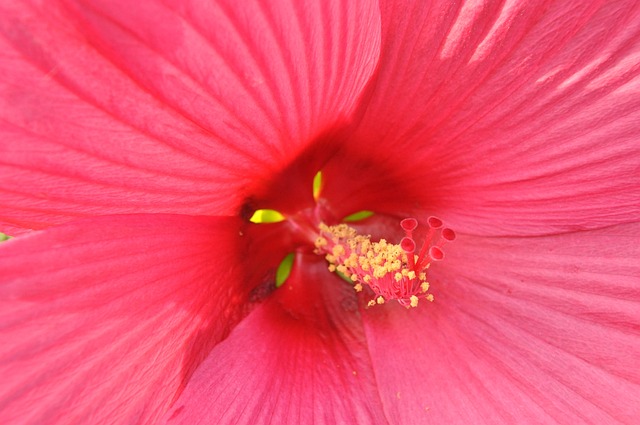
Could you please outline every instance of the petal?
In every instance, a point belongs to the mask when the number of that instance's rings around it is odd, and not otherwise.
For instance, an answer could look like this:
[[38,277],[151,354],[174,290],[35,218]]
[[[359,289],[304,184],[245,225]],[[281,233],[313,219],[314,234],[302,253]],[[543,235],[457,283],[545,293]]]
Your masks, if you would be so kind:
[[110,423],[154,423],[177,396],[194,370],[217,342],[226,336],[234,324],[243,316],[249,292],[238,257],[244,243],[238,234],[238,220],[167,215],[127,215],[88,219],[3,242],[0,246],[0,362],[0,422],[8,424],[77,423],[105,424]]
[[640,235],[639,224],[551,237],[493,239],[461,237],[452,248],[446,261],[432,270],[432,289],[437,292],[435,302],[410,311],[389,308],[383,316],[375,309],[365,314],[365,323],[377,380],[386,411],[392,423],[521,423],[525,424],[634,423],[640,413],[640,374],[636,365],[640,354],[640,273],[638,239]]
[[217,346],[193,376],[186,389],[165,418],[167,424],[269,424],[294,424],[307,423],[330,424],[342,423],[379,424],[386,423],[374,383],[361,320],[352,287],[328,274],[325,265],[314,259],[314,263],[304,261],[296,263],[290,279],[263,304],[252,312],[231,334],[228,338]]
[[0,132],[3,142],[0,146],[0,197],[5,225],[39,229],[80,216],[101,214],[153,212],[226,215],[236,213],[252,188],[286,165],[318,135],[350,115],[376,64],[379,46],[379,9],[369,1],[334,1],[243,2],[241,6],[232,1],[206,2],[111,1],[73,2],[2,2],[0,29]]
[[559,1],[461,1],[409,2],[384,0],[382,8],[383,35],[379,75],[359,131],[352,137],[373,151],[370,155],[385,159],[385,167],[404,171],[406,190],[414,193],[404,204],[419,198],[419,203],[454,222],[456,230],[479,234],[528,234],[594,228],[636,220],[640,215],[639,137],[640,133],[640,5],[634,1],[602,2]]

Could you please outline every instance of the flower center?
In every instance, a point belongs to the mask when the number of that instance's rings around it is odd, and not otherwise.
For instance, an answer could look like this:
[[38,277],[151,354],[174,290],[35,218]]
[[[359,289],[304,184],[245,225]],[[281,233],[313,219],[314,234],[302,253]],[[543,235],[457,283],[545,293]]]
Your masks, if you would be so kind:
[[[370,236],[359,235],[355,229],[345,224],[328,226],[323,223],[319,225],[320,235],[315,241],[316,253],[325,257],[329,264],[329,271],[339,273],[354,283],[354,289],[358,292],[363,291],[363,285],[368,286],[376,295],[374,300],[369,301],[368,306],[382,304],[387,300],[396,300],[405,307],[416,307],[421,298],[431,301],[435,298],[429,293],[428,270],[433,261],[440,261],[445,257],[441,247],[446,243],[455,239],[455,234],[452,229],[442,228],[442,220],[431,216],[428,220],[429,229],[419,252],[416,255],[416,243],[413,237],[413,232],[418,226],[417,220],[413,218],[402,219],[401,226],[406,235],[399,244],[388,243],[385,239],[373,243]],[[436,233],[440,233],[436,243],[432,243]]]
[[443,227],[443,222],[435,217],[428,217],[426,230],[419,229],[421,244],[419,248],[413,233],[419,227],[416,218],[406,218],[399,223],[405,234],[398,245],[383,239],[373,242],[371,236],[359,234],[349,223],[369,219],[374,213],[365,209],[338,219],[329,201],[321,196],[322,188],[322,175],[319,171],[313,181],[313,205],[284,213],[270,209],[255,210],[250,219],[252,223],[276,226],[273,230],[284,238],[294,250],[287,253],[277,270],[274,285],[279,288],[287,279],[296,262],[295,252],[306,255],[313,252],[324,257],[328,263],[329,271],[334,272],[353,285],[356,292],[373,295],[367,306],[372,306],[394,300],[406,307],[416,307],[422,298],[432,302],[435,297],[429,292],[428,271],[432,263],[444,259],[443,245],[455,239],[455,231]]

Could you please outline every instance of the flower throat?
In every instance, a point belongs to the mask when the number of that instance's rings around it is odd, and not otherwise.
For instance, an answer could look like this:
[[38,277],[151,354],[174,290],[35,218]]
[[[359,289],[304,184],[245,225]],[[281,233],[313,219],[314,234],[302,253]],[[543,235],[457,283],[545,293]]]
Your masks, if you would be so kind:
[[[388,243],[385,239],[372,241],[371,236],[358,234],[356,230],[345,223],[330,226],[320,220],[301,226],[296,217],[287,217],[277,211],[264,209],[255,211],[250,221],[254,223],[274,223],[288,220],[293,228],[304,228],[307,235],[314,234],[314,253],[323,256],[328,263],[328,270],[337,274],[352,285],[356,292],[373,293],[373,298],[366,304],[370,307],[393,300],[408,308],[417,307],[420,299],[432,302],[435,297],[429,292],[428,271],[433,262],[441,261],[445,256],[441,246],[456,239],[454,231],[448,228],[444,228],[441,220],[433,216],[428,218],[426,235],[419,250],[413,232],[418,228],[418,221],[413,218],[405,218],[399,223],[405,234],[399,244]],[[278,268],[276,286],[281,286],[293,266],[293,254],[288,254]],[[351,222],[365,219],[374,214],[369,211],[364,211],[346,216],[343,221]],[[314,200],[319,202],[321,186],[321,172],[314,179],[313,190]],[[321,214],[310,214],[305,216],[319,217]]]

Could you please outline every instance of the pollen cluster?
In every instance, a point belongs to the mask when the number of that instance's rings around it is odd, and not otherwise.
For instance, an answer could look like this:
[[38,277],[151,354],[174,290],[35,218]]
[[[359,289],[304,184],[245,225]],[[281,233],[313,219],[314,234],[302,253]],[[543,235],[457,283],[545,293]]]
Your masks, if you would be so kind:
[[429,292],[429,284],[427,280],[427,272],[433,259],[426,255],[422,258],[414,253],[415,244],[411,238],[410,231],[401,244],[390,243],[383,239],[373,243],[369,235],[359,235],[355,229],[345,224],[329,226],[322,223],[319,227],[320,234],[315,243],[316,253],[324,255],[329,264],[329,271],[339,273],[353,282],[355,291],[361,292],[367,285],[376,296],[367,304],[371,306],[382,304],[387,300],[396,300],[405,307],[417,307],[420,298],[433,301],[434,297]]

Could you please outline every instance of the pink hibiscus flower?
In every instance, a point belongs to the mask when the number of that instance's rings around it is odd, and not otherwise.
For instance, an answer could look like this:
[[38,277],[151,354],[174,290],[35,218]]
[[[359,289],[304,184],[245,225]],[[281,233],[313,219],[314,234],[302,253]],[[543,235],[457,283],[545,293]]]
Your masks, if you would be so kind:
[[[87,1],[5,2],[0,5],[0,170],[1,230],[16,237],[0,246],[0,424],[71,424],[356,423],[360,424],[633,423],[640,415],[640,55],[640,7],[635,1],[357,1]],[[369,308],[371,285],[360,292],[329,271],[324,257],[313,252],[321,221],[331,225],[363,209],[376,215],[353,224],[360,233],[400,243],[402,217],[417,218],[416,253],[430,216],[437,215],[458,233],[455,243],[445,246],[446,258],[427,270],[433,302],[423,300],[413,309],[391,301]],[[269,208],[281,212],[287,220],[270,224],[250,223],[253,211]],[[274,276],[279,263],[292,251],[296,255],[290,277],[278,288]],[[313,195],[312,181],[320,169],[324,180],[319,194]]]

